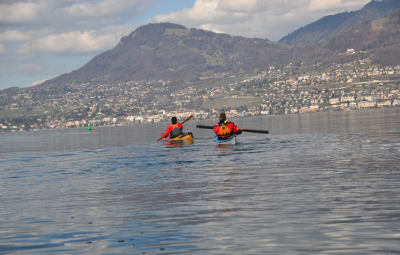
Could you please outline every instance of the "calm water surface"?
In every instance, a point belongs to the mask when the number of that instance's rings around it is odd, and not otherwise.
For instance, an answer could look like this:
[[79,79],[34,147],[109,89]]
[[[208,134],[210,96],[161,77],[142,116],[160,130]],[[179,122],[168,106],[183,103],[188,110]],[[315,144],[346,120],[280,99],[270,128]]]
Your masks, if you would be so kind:
[[240,145],[215,146],[209,130],[195,130],[195,124],[212,124],[212,121],[191,121],[185,125],[185,131],[193,131],[196,139],[194,144],[174,147],[154,141],[167,125],[152,125],[96,128],[90,132],[80,129],[41,131],[0,135],[0,254],[400,254],[400,108],[355,112],[334,112],[308,115],[278,116],[238,119],[239,127],[270,130],[270,135],[244,133],[239,137]]

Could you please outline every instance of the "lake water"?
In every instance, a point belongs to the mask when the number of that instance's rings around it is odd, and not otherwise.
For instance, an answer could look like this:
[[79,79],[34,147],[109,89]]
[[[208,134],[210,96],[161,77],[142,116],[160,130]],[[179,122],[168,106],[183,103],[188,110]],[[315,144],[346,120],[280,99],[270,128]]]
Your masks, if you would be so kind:
[[84,129],[53,130],[6,134],[0,134],[0,254],[364,254],[400,254],[400,108],[355,112],[335,112],[300,115],[247,118],[236,120],[239,127],[271,130],[269,135],[245,133],[239,136],[239,145],[218,146],[212,140],[210,130],[195,129],[196,124],[213,125],[211,120],[192,120],[185,124],[185,130],[193,132],[196,139],[193,145],[173,146],[155,141],[168,124],[128,126],[124,127],[96,127],[90,132]]

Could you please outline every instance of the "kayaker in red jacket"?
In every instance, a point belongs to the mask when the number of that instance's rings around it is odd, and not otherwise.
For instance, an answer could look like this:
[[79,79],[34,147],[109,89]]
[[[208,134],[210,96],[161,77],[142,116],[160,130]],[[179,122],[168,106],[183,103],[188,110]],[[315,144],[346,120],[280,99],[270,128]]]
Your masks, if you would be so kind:
[[233,134],[237,134],[237,135],[242,133],[242,131],[236,126],[234,122],[227,121],[226,119],[226,115],[223,111],[220,115],[219,120],[214,126],[214,131],[216,135],[217,135],[219,139],[225,139],[233,135]]
[[177,122],[177,118],[176,117],[172,117],[171,120],[172,124],[168,126],[168,127],[164,133],[161,133],[161,136],[167,138],[171,139],[177,137],[182,134],[183,125],[182,124]]

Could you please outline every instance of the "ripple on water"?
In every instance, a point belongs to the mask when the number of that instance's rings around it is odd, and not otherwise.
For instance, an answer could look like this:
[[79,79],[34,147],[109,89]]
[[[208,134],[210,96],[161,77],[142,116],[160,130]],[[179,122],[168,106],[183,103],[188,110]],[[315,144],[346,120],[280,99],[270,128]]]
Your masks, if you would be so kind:
[[[118,146],[95,147],[96,143],[102,144],[106,139],[93,134],[89,138],[80,133],[80,138],[92,145],[64,151],[50,151],[49,142],[45,150],[34,153],[27,151],[16,153],[0,152],[0,254],[7,254],[259,254],[399,254],[400,224],[400,179],[399,170],[400,132],[390,125],[389,132],[379,132],[372,126],[370,130],[346,126],[341,128],[340,118],[334,118],[335,126],[340,132],[327,132],[325,127],[320,132],[284,131],[265,137],[249,134],[240,135],[238,145],[217,146],[209,137],[197,139],[194,144],[174,147],[154,142],[140,143]],[[71,139],[63,133],[63,138],[54,133],[52,139]],[[33,137],[29,137],[29,146],[33,146]],[[272,123],[284,128],[285,123]],[[302,130],[308,130],[303,122]]]

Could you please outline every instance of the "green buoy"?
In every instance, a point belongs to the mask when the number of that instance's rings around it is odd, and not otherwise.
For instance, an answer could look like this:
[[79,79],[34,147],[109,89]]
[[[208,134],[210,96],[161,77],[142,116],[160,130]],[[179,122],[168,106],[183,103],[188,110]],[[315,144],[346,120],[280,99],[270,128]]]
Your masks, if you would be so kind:
[[92,129],[91,125],[89,124],[87,128],[88,131],[91,131]]

